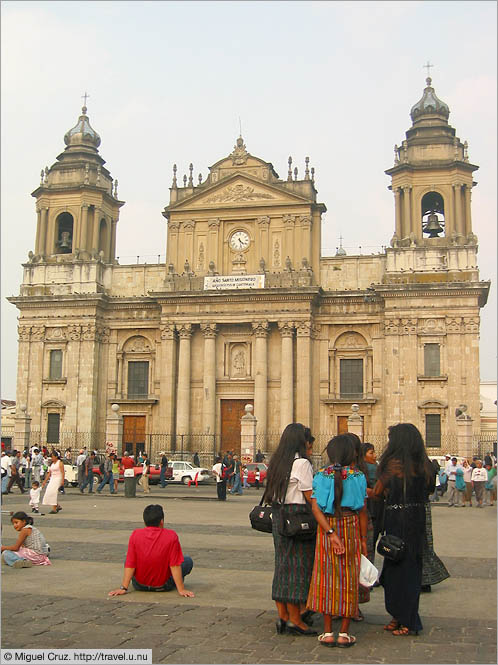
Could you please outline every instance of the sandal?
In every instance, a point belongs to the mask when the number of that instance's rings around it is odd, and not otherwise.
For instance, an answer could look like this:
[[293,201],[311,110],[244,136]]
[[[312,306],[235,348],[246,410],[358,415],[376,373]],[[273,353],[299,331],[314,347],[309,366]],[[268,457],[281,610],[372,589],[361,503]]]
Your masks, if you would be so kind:
[[400,624],[398,629],[392,631],[393,636],[401,636],[418,635],[418,631],[413,631],[408,628],[407,627]]
[[352,620],[356,622],[360,622],[364,621],[364,616],[361,611],[360,609],[357,616],[352,618]]
[[335,639],[332,640],[334,641],[326,641],[326,638],[334,638],[334,634],[335,633],[329,632],[325,633],[323,633],[319,635],[317,639],[323,646],[330,647],[335,647],[336,643]]
[[347,639],[347,642],[341,642],[337,641],[336,643],[336,647],[341,648],[348,648],[352,646],[356,643],[356,639],[354,636],[350,635],[347,633],[341,633],[341,631],[338,635],[338,638],[342,638]]
[[385,631],[387,631],[391,632],[398,629],[399,627],[399,621],[393,618],[390,623],[386,625],[383,627]]

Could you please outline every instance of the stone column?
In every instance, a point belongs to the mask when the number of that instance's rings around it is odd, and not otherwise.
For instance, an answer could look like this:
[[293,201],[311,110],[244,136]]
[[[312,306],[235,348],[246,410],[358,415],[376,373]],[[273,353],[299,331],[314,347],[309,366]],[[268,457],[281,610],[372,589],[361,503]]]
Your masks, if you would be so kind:
[[23,404],[19,408],[14,417],[14,448],[21,452],[30,447],[31,417],[27,415],[27,407]]
[[395,232],[399,241],[402,237],[401,217],[401,191],[399,187],[394,189],[395,205]]
[[241,419],[241,457],[242,463],[248,463],[253,462],[256,454],[256,436],[257,420],[253,413],[253,406],[249,404],[245,406],[245,414]]
[[405,237],[409,236],[412,230],[411,217],[410,194],[411,187],[409,186],[402,187],[403,192],[404,208],[404,217],[402,225],[403,232],[402,237]]
[[176,381],[176,334],[174,324],[168,321],[164,321],[161,326],[160,378],[160,431],[170,437],[164,444],[164,449],[171,450],[174,442],[176,404],[176,390],[177,386]]
[[[458,183],[453,185],[454,197],[454,207],[455,215],[454,228],[459,235],[465,235],[464,225],[463,221],[463,217],[461,189],[461,184]],[[449,235],[448,231],[447,229],[446,234]]]
[[49,208],[44,206],[41,211],[41,227],[42,231],[40,241],[40,253],[44,254],[48,256],[53,253],[53,244],[50,239],[48,229],[48,214]]
[[297,360],[296,383],[297,387],[296,400],[296,422],[300,422],[307,427],[311,426],[311,321],[305,321],[296,324],[297,334],[296,356]]
[[204,336],[204,370],[203,383],[204,391],[203,414],[203,434],[215,434],[216,412],[216,335],[217,331],[216,324],[209,323],[200,325]]
[[279,322],[278,325],[281,336],[281,373],[280,396],[280,426],[281,432],[290,423],[294,422],[293,417],[293,393],[294,395],[293,386],[294,382],[293,369],[293,342],[294,330],[292,322]]
[[37,222],[36,235],[35,246],[34,255],[38,255],[44,252],[40,248],[40,241],[42,233],[41,224],[41,209],[37,207],[36,211],[37,215]]
[[117,219],[111,219],[111,234],[110,253],[109,258],[110,262],[114,261],[116,253],[116,247],[117,225]]
[[76,248],[86,250],[88,249],[87,245],[88,241],[88,204],[82,204],[81,215],[80,234]]
[[99,237],[100,223],[101,211],[94,206],[94,211],[93,228],[91,250],[99,251]]
[[255,339],[255,357],[254,366],[255,370],[254,389],[254,409],[257,419],[257,432],[261,437],[259,444],[263,449],[266,443],[267,421],[267,404],[268,398],[267,377],[268,373],[267,352],[267,340],[269,329],[268,321],[260,321],[252,324],[253,332]]
[[359,412],[359,404],[352,404],[351,409],[352,413],[348,418],[348,432],[355,434],[363,441],[363,422],[361,417],[358,412]]
[[112,404],[111,409],[112,413],[106,417],[106,444],[112,444],[114,452],[119,455],[122,453],[123,433],[123,418],[119,413],[119,404]]
[[466,236],[472,231],[471,208],[471,185],[465,185],[465,222],[463,225],[463,232]]
[[190,426],[190,385],[191,363],[191,344],[192,324],[181,324],[176,326],[179,337],[179,353],[178,376],[177,401],[177,412],[176,431],[177,435],[189,434]]
[[460,405],[459,408],[462,412],[456,419],[457,429],[457,455],[471,459],[474,453],[473,448],[473,421],[470,416],[465,413],[467,407],[464,405]]

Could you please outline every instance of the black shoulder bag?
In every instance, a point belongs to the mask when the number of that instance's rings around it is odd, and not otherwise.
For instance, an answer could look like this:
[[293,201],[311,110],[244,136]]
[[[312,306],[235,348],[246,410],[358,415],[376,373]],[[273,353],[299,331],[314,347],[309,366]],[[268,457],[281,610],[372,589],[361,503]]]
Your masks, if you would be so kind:
[[252,528],[261,532],[268,533],[272,533],[272,506],[263,506],[264,494],[259,504],[252,509],[249,515]]
[[[392,562],[399,562],[404,558],[406,549],[405,540],[397,536],[385,533],[385,511],[387,507],[385,505],[384,509],[381,536],[377,545],[377,552]],[[406,510],[406,476],[404,476],[403,487],[403,510]],[[403,516],[403,533],[405,533],[405,522],[407,517],[405,512]]]
[[[283,504],[280,509],[281,513],[281,520],[279,524],[279,531],[280,535],[298,540],[310,540],[315,538],[317,529],[317,523],[309,504],[306,499],[303,504]],[[287,484],[286,493],[290,480],[290,470]]]

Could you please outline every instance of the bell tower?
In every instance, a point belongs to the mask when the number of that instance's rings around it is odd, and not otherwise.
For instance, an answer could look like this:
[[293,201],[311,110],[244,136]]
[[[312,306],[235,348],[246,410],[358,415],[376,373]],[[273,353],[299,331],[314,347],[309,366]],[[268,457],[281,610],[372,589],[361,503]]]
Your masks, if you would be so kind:
[[476,245],[477,239],[472,231],[471,208],[471,189],[477,184],[473,180],[473,172],[479,168],[469,162],[467,142],[462,143],[448,122],[449,106],[438,98],[432,85],[432,79],[428,76],[422,98],[411,108],[412,125],[401,145],[394,147],[394,166],[384,172],[392,178],[391,188],[395,197],[395,232],[391,241],[391,247],[423,246],[427,247]]
[[97,153],[101,138],[91,126],[87,114],[87,107],[83,106],[77,124],[64,135],[66,147],[52,166],[41,171],[40,185],[31,195],[36,198],[37,223],[35,251],[31,259],[32,263],[49,262],[85,261],[98,258],[105,263],[114,263],[116,247],[116,230],[120,207],[125,203],[118,200],[117,185],[104,165],[106,161]]

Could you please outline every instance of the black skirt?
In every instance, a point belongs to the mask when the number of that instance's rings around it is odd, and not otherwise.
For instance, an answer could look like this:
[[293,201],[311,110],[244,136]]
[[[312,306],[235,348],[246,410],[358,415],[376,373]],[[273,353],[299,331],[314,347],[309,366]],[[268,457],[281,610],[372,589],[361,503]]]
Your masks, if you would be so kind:
[[280,535],[278,531],[282,522],[281,509],[273,504],[272,529],[275,553],[275,565],[272,589],[272,600],[280,602],[287,602],[295,604],[306,603],[308,596],[314,560],[315,546],[315,539],[300,541]]

